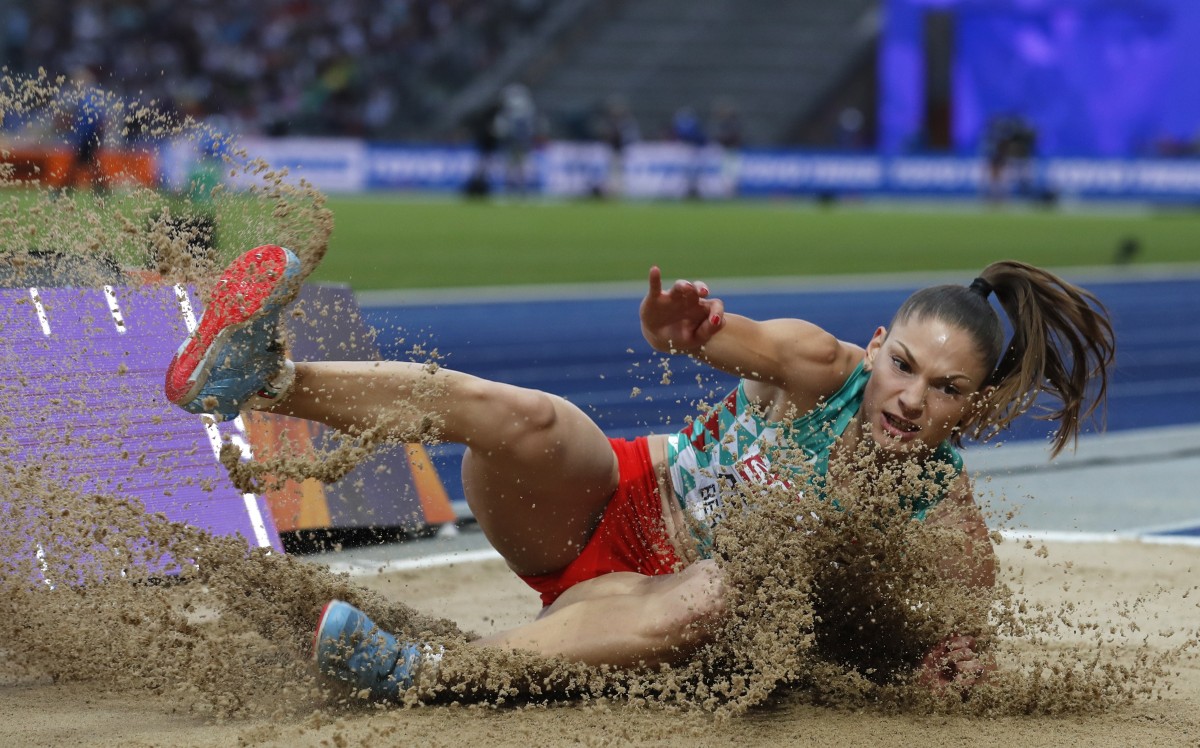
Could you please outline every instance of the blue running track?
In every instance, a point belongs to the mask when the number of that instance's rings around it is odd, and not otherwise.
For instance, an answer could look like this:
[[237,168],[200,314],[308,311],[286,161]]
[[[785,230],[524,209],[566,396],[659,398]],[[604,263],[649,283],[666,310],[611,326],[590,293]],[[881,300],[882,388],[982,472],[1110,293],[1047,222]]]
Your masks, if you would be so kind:
[[[653,352],[640,335],[637,310],[641,292],[614,292],[601,298],[567,297],[474,302],[457,296],[436,302],[382,303],[363,300],[365,321],[378,331],[378,342],[385,359],[407,359],[414,344],[439,351],[441,365],[492,379],[560,394],[585,409],[611,437],[678,430],[700,400],[711,402],[727,392],[734,382],[681,356],[665,357]],[[1200,423],[1200,274],[1181,277],[1080,279],[1110,310],[1117,335],[1117,366],[1110,384],[1107,418],[1109,431]],[[841,287],[722,291],[720,283],[714,283],[714,294],[725,301],[727,310],[756,318],[797,317],[815,322],[840,338],[865,345],[878,325],[887,325],[894,310],[918,286],[872,282],[873,286]],[[451,498],[462,497],[457,465],[462,448],[443,444],[432,451]],[[1045,439],[1051,430],[1046,424],[1027,417],[1015,424],[1005,441]]]

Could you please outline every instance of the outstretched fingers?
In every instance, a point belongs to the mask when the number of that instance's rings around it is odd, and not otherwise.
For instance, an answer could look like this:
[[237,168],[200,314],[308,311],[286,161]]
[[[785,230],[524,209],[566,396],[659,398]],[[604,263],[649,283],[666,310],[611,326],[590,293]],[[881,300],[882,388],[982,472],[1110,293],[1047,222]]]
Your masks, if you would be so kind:
[[661,270],[656,266],[650,269],[648,280],[648,293],[641,306],[640,313],[644,336],[659,351],[691,351],[707,343],[724,322],[724,304],[718,299],[709,298],[710,291],[706,283],[698,281],[676,280],[668,289],[663,288]]
[[[710,292],[709,287],[702,281],[677,280],[670,289],[669,295],[676,298],[686,300],[690,297],[707,298]],[[648,297],[653,299],[663,294],[662,276],[661,269],[657,266],[652,266],[649,271],[648,280]]]
[[649,288],[647,296],[650,300],[656,298],[662,294],[662,275],[659,266],[652,266],[649,271]]

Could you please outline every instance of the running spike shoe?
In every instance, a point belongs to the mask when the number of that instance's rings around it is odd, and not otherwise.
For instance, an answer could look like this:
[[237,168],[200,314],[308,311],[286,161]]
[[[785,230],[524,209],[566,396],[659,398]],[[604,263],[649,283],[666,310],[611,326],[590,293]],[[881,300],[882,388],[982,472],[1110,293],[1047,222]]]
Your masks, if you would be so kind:
[[334,600],[325,605],[314,636],[313,658],[321,672],[366,690],[373,699],[396,699],[401,692],[411,686],[423,656],[422,649],[418,644],[400,642],[392,635],[379,629],[362,611],[343,601]]
[[166,372],[165,391],[169,401],[192,413],[207,413],[221,420],[235,419],[240,411],[266,405],[284,395],[294,379],[294,365],[286,358],[279,324],[281,311],[295,298],[301,287],[301,262],[291,251],[274,245],[264,245],[248,251],[230,264],[219,279],[215,290],[195,329],[178,349]]

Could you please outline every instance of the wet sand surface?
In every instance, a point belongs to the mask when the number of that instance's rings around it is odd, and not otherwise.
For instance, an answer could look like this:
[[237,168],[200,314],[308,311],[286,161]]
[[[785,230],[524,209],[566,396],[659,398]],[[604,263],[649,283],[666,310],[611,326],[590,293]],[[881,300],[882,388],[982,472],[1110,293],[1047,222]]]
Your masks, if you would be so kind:
[[[1096,713],[999,717],[890,712],[864,703],[853,709],[803,705],[785,691],[743,716],[727,717],[619,703],[561,704],[547,707],[429,706],[410,708],[383,707],[337,713],[318,711],[286,720],[219,720],[179,711],[178,701],[141,692],[119,694],[84,683],[4,682],[0,687],[0,745],[47,745],[308,746],[410,743],[422,745],[774,745],[890,745],[1161,746],[1200,746],[1200,662],[1194,653],[1178,661],[1162,694]],[[1022,542],[1007,541],[997,548],[1005,579],[1020,586],[1027,600],[1106,619],[1139,597],[1148,601],[1134,617],[1147,634],[1200,619],[1196,586],[1200,573],[1200,548],[1128,543],[1085,544],[1053,543],[1026,548]],[[482,634],[531,619],[537,609],[537,598],[497,560],[357,577],[356,583]],[[1057,642],[1023,643],[1019,647],[1069,647],[1069,633]]]

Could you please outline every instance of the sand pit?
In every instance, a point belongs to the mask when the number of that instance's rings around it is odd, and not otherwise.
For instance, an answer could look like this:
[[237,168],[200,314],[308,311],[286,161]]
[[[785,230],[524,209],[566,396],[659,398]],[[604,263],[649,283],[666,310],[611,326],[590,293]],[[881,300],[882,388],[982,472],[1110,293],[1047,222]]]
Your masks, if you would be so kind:
[[[983,744],[1126,746],[1131,745],[1194,746],[1200,743],[1200,660],[1192,653],[1174,666],[1161,694],[1099,712],[1046,716],[979,716],[890,713],[863,703],[852,709],[810,706],[787,691],[743,716],[727,718],[615,703],[523,708],[436,706],[338,711],[322,710],[290,718],[215,720],[202,714],[181,712],[179,700],[142,691],[119,693],[102,684],[3,681],[0,687],[0,745],[118,745],[226,746],[234,744],[308,746],[411,742],[422,745],[617,745],[626,744],[681,745],[942,745]],[[1130,544],[1032,544],[1008,541],[998,547],[1006,579],[1030,601],[1102,620],[1115,620],[1134,605],[1133,619],[1146,634],[1193,624],[1198,619],[1200,548]],[[354,582],[429,613],[446,616],[465,628],[483,633],[529,619],[537,609],[536,597],[497,560],[417,571],[358,577]],[[1068,636],[1054,642],[1017,644],[1023,650],[1064,648],[1072,644]]]
[[[831,671],[817,650],[842,633],[828,606],[813,607],[821,595],[912,627],[872,640],[903,651],[935,627],[972,620],[932,571],[940,540],[876,501],[797,531],[797,498],[759,504],[715,538],[730,580],[753,593],[737,596],[730,646],[693,667],[638,678],[486,653],[452,658],[466,633],[484,634],[528,620],[537,612],[537,597],[496,561],[345,578],[318,570],[318,562],[247,550],[245,543],[146,515],[137,503],[64,483],[42,465],[72,466],[66,452],[35,461],[9,460],[0,497],[0,616],[10,623],[0,649],[0,745],[455,745],[655,744],[660,745],[896,744],[1193,745],[1200,743],[1200,668],[1195,651],[1200,548],[1108,544],[1095,546],[1008,542],[998,548],[1010,597],[997,600],[998,676],[964,707],[924,708],[893,681],[874,683],[864,674]],[[303,655],[322,603],[333,597],[349,598],[384,625],[447,642],[444,670],[483,673],[487,694],[411,707],[366,705],[319,684]],[[50,244],[104,249],[104,265],[137,263],[148,280],[204,282],[227,258],[172,212],[196,205],[196,199],[137,190],[67,199],[43,186],[13,206],[34,224],[48,224]],[[311,271],[324,253],[332,222],[320,195],[254,162],[240,167],[261,183],[242,196],[214,188],[203,201],[227,233],[222,246],[245,248],[250,234],[293,246]],[[41,111],[58,91],[43,77],[12,93],[6,109]],[[15,272],[44,257],[25,235],[12,234],[3,250]],[[551,683],[569,696],[522,701],[510,691],[513,683]],[[81,267],[83,285],[110,282]],[[815,504],[799,509],[802,520],[828,508]],[[156,569],[175,561],[177,574],[165,579]],[[124,217],[96,235],[113,215]]]

